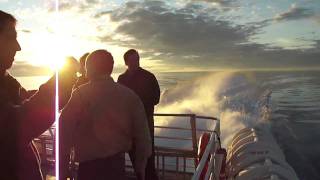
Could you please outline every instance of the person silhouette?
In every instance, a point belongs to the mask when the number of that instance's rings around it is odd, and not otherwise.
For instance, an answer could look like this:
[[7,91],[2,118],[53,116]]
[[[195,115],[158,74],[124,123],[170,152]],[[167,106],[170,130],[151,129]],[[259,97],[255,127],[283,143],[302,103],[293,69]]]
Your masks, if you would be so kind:
[[[160,95],[160,90],[158,82],[155,76],[150,72],[140,67],[140,62],[139,64],[140,59],[139,54],[135,49],[129,49],[124,55],[124,61],[128,68],[124,73],[119,76],[117,82],[129,88],[135,92],[139,97],[143,103],[147,117],[150,133],[152,141],[152,156],[148,160],[146,171],[146,179],[151,180],[157,180],[158,178],[155,168],[155,164],[154,141],[154,116],[153,118],[154,110],[154,106],[159,103]],[[135,161],[134,157],[130,155],[131,161]]]
[[[10,14],[0,10],[0,148],[0,160],[1,164],[0,173],[0,179],[7,180],[21,180],[26,179],[39,180],[43,179],[40,167],[40,161],[38,153],[32,141],[32,140],[40,135],[51,126],[55,118],[55,75],[44,84],[40,86],[39,90],[34,93],[31,97],[26,99],[25,90],[18,81],[13,78],[8,72],[13,64],[16,52],[21,50],[20,44],[17,40],[17,33],[15,28],[17,20]],[[59,77],[62,77],[61,84],[64,87],[65,83],[63,79],[69,79],[70,73],[61,73]],[[66,97],[68,97],[65,93],[70,91],[66,88],[61,88],[60,94]]]
[[125,160],[124,152],[128,152],[133,145],[136,150],[133,154],[136,160],[132,165],[140,178],[144,180],[145,168],[148,158],[151,154],[151,140],[147,123],[146,115],[141,101],[137,95],[129,89],[113,81],[111,75],[113,68],[113,58],[111,54],[105,50],[97,50],[88,55],[85,66],[89,82],[81,86],[73,91],[71,99],[62,111],[60,118],[60,165],[61,179],[65,180],[69,176],[68,167],[70,159],[70,151],[74,152],[74,161],[79,162],[78,177],[79,180],[94,180],[115,179],[120,180],[125,179]]

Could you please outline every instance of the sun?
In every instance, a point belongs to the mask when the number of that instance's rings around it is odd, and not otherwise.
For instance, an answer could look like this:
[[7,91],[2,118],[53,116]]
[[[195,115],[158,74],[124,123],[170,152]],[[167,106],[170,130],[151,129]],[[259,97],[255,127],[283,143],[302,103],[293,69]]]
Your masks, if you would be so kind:
[[69,48],[65,40],[63,40],[63,37],[59,36],[56,35],[51,33],[44,32],[42,33],[37,33],[37,35],[31,38],[34,43],[32,49],[34,49],[33,53],[32,54],[32,58],[30,59],[30,63],[34,65],[41,66],[46,66],[53,70],[61,69],[63,66],[65,62],[65,58],[71,55],[67,53]]

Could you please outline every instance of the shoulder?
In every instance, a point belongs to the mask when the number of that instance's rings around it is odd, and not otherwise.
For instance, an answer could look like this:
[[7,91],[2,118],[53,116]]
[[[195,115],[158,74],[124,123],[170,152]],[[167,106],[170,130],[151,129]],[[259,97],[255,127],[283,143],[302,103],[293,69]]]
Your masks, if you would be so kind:
[[82,91],[86,91],[84,90],[89,88],[89,86],[90,82],[84,84],[80,84],[75,90],[74,88],[74,92],[77,91],[77,92]]
[[147,77],[155,78],[155,75],[149,71],[145,69],[141,68],[140,69],[140,73]]
[[81,94],[88,94],[88,91],[90,91],[90,82],[89,82],[85,84],[83,84],[81,85],[76,88],[72,91],[72,96],[70,97],[74,98],[77,98],[81,96]]
[[122,93],[126,94],[126,95],[130,96],[135,93],[129,88],[124,85],[123,85],[119,83],[115,83],[115,85],[116,89]]
[[117,80],[118,82],[126,78],[127,76],[127,72],[125,72],[119,75]]
[[118,91],[124,96],[128,99],[139,99],[138,95],[136,95],[136,93],[131,89],[119,83],[115,83],[117,84],[115,85]]
[[128,70],[125,70],[124,72],[119,75],[119,77],[125,77],[129,75]]
[[9,74],[7,74],[6,78],[9,83],[11,87],[15,87],[18,88],[22,87],[20,83],[12,76]]
[[140,72],[145,74],[152,75],[153,75],[151,72],[141,67],[140,68]]

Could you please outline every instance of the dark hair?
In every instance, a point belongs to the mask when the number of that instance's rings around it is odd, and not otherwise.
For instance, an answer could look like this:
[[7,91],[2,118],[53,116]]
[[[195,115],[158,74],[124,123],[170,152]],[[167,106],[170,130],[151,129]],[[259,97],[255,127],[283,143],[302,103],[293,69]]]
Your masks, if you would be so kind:
[[63,70],[67,71],[72,72],[77,72],[79,68],[79,62],[72,56],[67,56],[65,59],[65,63],[64,65],[65,69]]
[[86,52],[88,53],[83,54],[80,58],[80,64],[83,68],[85,65],[85,63],[87,58],[90,53]]
[[101,50],[97,50],[88,55],[85,65],[86,70],[87,74],[87,77],[95,77],[103,75],[109,75],[112,73],[113,67],[114,62],[112,54],[106,50],[100,49]]
[[139,54],[135,49],[131,49],[127,51],[124,55],[124,57],[123,55],[125,62],[129,56],[133,54],[137,54],[139,58]]
[[7,24],[8,23],[10,22],[15,24],[17,20],[16,20],[14,16],[5,12],[0,10],[0,31],[2,31]]

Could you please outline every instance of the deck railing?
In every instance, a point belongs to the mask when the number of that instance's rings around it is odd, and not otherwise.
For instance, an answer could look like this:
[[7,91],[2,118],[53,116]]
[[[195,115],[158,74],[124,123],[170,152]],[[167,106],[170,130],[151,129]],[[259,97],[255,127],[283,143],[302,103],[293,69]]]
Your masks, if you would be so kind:
[[[193,114],[169,114],[157,113],[154,114],[155,120],[155,156],[155,164],[160,178],[168,180],[171,179],[190,179],[195,172],[193,179],[196,180],[198,171],[202,171],[203,165],[202,161],[209,156],[212,156],[212,163],[211,160],[209,166],[216,166],[217,158],[212,152],[212,148],[216,147],[217,137],[220,133],[220,128],[219,119],[214,117],[200,116]],[[38,149],[40,148],[42,163],[45,173],[49,174],[49,175],[54,173],[54,135],[52,129],[50,129],[49,133],[43,135],[36,139],[36,143],[38,144]],[[208,148],[198,166],[198,139],[203,132],[207,132],[212,134]],[[168,146],[166,143],[161,143],[161,141],[171,141],[175,144],[181,144],[184,146],[173,147]],[[133,172],[130,161],[127,155],[126,168],[129,172]],[[190,137],[178,137],[179,133],[188,134]],[[161,133],[161,131],[172,131],[172,133]],[[167,124],[161,126],[161,122],[170,122]],[[190,145],[190,148],[184,145],[186,144]],[[184,122],[184,127],[180,125]],[[211,122],[211,125],[207,125]]]
[[[162,179],[190,179],[193,173],[195,172],[198,165],[198,141],[201,134],[205,132],[215,134],[220,134],[219,119],[214,117],[200,116],[193,114],[171,114],[155,113],[155,124],[159,121],[161,122],[161,118],[171,118],[170,122],[175,125],[174,121],[180,122],[184,121],[189,123],[189,127],[179,127],[171,125],[170,123],[165,125],[155,125],[155,126],[155,130],[171,130],[175,132],[174,136],[166,134],[164,135],[159,135],[155,132],[155,141],[160,139],[171,140],[178,144],[188,143],[187,142],[191,143],[191,147],[174,147],[176,148],[169,147],[165,144],[156,143],[155,146],[156,161],[157,167],[159,174]],[[178,132],[190,132],[190,137],[187,138],[183,137],[177,137]],[[166,158],[172,158],[170,163],[170,159],[165,163]],[[214,122],[211,124],[205,123],[204,121]],[[170,168],[169,163],[174,168]],[[204,128],[204,124],[206,125]]]
[[[220,172],[223,158],[223,155],[218,154],[214,153],[216,152],[220,145],[219,135],[214,132],[210,134],[210,139],[202,157],[198,165],[194,174],[193,175],[192,180],[199,180],[202,175],[203,177],[203,171],[204,173],[205,172],[204,179],[204,180],[213,179],[219,179]],[[208,168],[204,171],[205,167],[206,165],[207,167]],[[208,163],[208,159],[210,159],[209,161]]]

